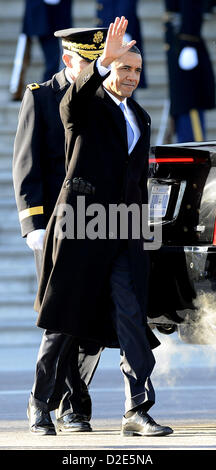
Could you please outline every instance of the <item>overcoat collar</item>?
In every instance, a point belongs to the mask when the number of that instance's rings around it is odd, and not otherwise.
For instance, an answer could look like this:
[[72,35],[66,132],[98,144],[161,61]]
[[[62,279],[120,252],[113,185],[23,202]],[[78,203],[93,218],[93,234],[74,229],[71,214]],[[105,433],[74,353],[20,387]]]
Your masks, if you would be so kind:
[[123,113],[119,107],[110,96],[106,92],[103,86],[100,86],[95,94],[102,98],[115,124],[118,133],[127,151],[128,146],[127,139],[127,133],[125,119]]
[[[119,107],[106,92],[103,86],[102,86],[97,89],[96,95],[103,99],[106,104],[109,111],[115,123],[118,132],[121,137],[125,147],[128,149],[127,134],[125,119],[123,113]],[[128,97],[127,103],[134,113],[136,117],[140,130],[141,134],[133,150],[134,151],[141,138],[143,137],[145,130],[144,121],[145,117],[141,107],[137,105],[137,103],[132,99]]]
[[66,78],[65,73],[65,68],[59,72],[54,75],[51,81],[51,85],[55,93],[56,99],[59,103],[63,97],[66,90],[70,85],[70,84]]

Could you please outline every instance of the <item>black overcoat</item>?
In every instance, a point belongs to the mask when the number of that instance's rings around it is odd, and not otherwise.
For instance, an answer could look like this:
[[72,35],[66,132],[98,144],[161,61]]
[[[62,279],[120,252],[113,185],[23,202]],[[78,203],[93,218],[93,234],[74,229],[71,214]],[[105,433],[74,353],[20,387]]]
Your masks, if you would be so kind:
[[[86,196],[86,206],[97,202],[107,208],[110,203],[117,204],[123,202],[128,205],[147,203],[147,181],[150,132],[150,116],[133,100],[129,98],[128,103],[134,111],[141,130],[141,135],[132,153],[128,156],[126,126],[123,113],[106,92],[102,86],[104,78],[100,76],[93,61],[78,77],[74,85],[69,88],[60,104],[60,112],[65,128],[66,138],[67,174],[56,205],[68,203],[73,207],[76,221],[76,206],[78,193],[73,189],[72,180],[76,177],[82,178],[92,184],[96,193]],[[119,239],[109,237],[109,227],[105,239],[56,238],[53,234],[59,219],[54,212],[48,224],[45,246],[43,271],[35,304],[35,308],[39,313],[37,325],[43,328],[87,339],[92,339],[104,345],[115,344],[116,338],[109,311],[113,308],[109,294],[109,280],[113,261],[119,250]],[[149,265],[148,254],[143,248],[143,239],[141,235],[139,239],[130,239],[128,243],[131,267],[136,294],[143,312],[143,321],[146,322],[147,289]],[[158,341],[147,326],[151,347],[158,345]]]
[[[209,53],[201,34],[203,19],[203,0],[166,0],[164,1],[167,12],[165,16],[165,35],[168,71],[170,100],[170,109],[171,115],[175,117],[181,114],[186,114],[192,109],[198,109],[205,110],[215,108],[215,81],[213,69]],[[194,68],[190,70],[184,70],[179,67],[178,61],[180,53],[184,47],[192,47],[196,49],[198,57],[198,65]],[[172,21],[172,12],[179,14],[178,21]]]

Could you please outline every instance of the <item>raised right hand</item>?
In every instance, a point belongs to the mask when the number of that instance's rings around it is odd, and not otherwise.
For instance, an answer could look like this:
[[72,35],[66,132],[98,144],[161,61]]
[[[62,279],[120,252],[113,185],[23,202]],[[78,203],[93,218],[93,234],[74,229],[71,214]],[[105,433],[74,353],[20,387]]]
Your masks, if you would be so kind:
[[101,57],[101,65],[105,67],[109,66],[113,61],[120,57],[128,51],[136,42],[135,40],[132,40],[128,43],[123,43],[124,39],[124,35],[127,29],[128,21],[123,15],[120,20],[119,16],[115,20],[115,22],[110,24],[107,35],[104,51]]

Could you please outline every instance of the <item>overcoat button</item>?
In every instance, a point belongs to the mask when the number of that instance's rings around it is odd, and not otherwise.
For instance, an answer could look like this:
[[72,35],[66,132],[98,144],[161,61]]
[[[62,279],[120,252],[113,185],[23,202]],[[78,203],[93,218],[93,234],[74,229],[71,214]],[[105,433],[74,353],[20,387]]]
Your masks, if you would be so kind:
[[66,180],[64,186],[65,188],[69,188],[71,184],[71,181],[70,180]]

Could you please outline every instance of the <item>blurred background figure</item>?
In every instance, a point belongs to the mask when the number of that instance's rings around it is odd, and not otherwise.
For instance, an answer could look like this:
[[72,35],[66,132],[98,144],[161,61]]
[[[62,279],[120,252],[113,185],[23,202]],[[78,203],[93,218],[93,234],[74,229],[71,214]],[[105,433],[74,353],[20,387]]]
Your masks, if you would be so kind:
[[37,37],[43,53],[44,59],[44,72],[41,81],[48,81],[59,69],[61,57],[61,49],[59,41],[54,35],[54,31],[72,27],[72,0],[25,0],[24,12],[22,30],[18,40],[12,75],[10,85],[11,100],[21,100],[23,95],[24,79],[26,70],[30,62],[31,42],[31,37]]
[[206,140],[205,110],[211,109],[215,107],[215,83],[213,70],[210,58],[205,44],[201,34],[201,30],[203,22],[204,11],[210,11],[214,3],[204,0],[164,0],[166,12],[164,18],[168,73],[170,102],[170,114],[173,119],[177,142],[200,141]]
[[216,0],[204,0],[204,11],[207,12],[212,12],[216,7]]
[[95,26],[100,27],[108,27],[115,17],[119,17],[124,16],[129,19],[127,31],[125,38],[127,42],[132,39],[136,40],[136,45],[141,52],[143,61],[143,68],[140,81],[139,88],[147,88],[147,83],[144,62],[144,51],[143,40],[141,32],[140,23],[137,13],[138,0],[97,0],[96,3],[96,11],[97,21]]

